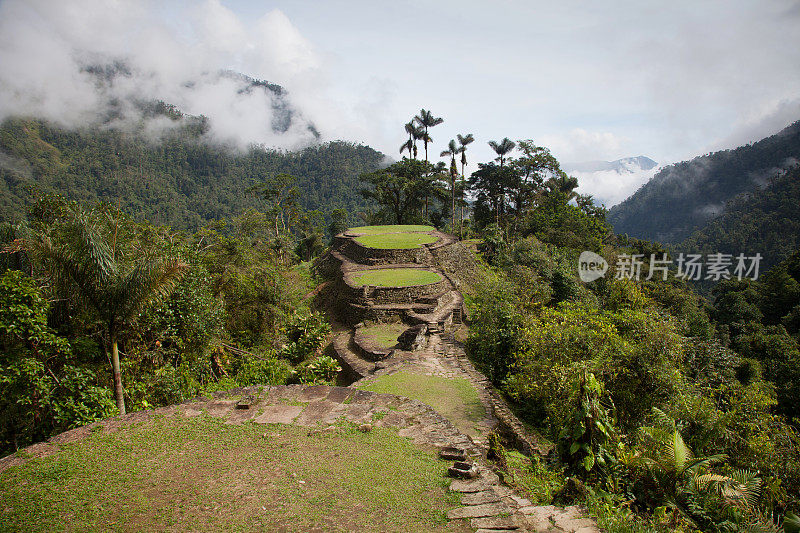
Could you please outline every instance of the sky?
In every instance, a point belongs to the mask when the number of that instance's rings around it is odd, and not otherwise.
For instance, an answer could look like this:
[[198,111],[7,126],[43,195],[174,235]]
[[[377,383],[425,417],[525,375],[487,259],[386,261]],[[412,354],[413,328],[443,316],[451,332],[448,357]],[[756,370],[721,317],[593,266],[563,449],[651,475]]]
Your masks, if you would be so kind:
[[[645,155],[662,165],[764,138],[800,118],[800,0],[542,2],[538,1],[308,0],[265,1],[241,0],[0,0],[0,117],[23,113],[39,115],[69,126],[95,121],[105,102],[150,97],[174,103],[189,113],[210,116],[214,138],[242,147],[251,141],[293,150],[312,141],[302,121],[281,136],[269,128],[270,103],[241,93],[236,81],[214,75],[225,68],[284,86],[304,119],[313,123],[326,140],[341,139],[367,144],[396,159],[406,137],[402,126],[424,107],[445,120],[431,131],[434,157],[458,134],[473,133],[476,139],[467,152],[469,163],[493,159],[487,140],[528,139],[551,149],[561,162],[579,162]],[[581,175],[581,188],[609,205],[623,199],[652,175],[653,171],[621,177]],[[87,65],[117,59],[132,66],[133,76],[101,88],[81,69]],[[154,133],[166,125],[153,123]]]

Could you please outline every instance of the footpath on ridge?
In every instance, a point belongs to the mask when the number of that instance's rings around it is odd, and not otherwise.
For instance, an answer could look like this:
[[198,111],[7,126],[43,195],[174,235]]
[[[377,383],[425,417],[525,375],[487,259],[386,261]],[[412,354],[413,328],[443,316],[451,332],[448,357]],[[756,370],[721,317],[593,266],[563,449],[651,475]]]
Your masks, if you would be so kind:
[[[484,376],[474,368],[464,351],[466,309],[460,286],[477,282],[481,272],[474,254],[455,238],[429,227],[374,226],[350,229],[336,237],[332,249],[317,262],[316,269],[327,281],[317,296],[318,304],[327,310],[335,325],[333,348],[351,388],[393,394],[423,400],[448,422],[446,434],[430,431],[438,448],[460,448],[479,474],[471,479],[453,479],[450,490],[462,493],[461,506],[448,512],[448,519],[465,519],[480,533],[495,531],[539,531],[588,533],[599,531],[595,522],[579,507],[536,506],[503,484],[486,459],[488,435],[494,431],[526,455],[544,455],[549,451],[537,437],[528,433]],[[463,390],[463,383],[473,388],[480,405],[464,405],[452,390]],[[450,383],[461,384],[458,388],[448,389]],[[400,430],[413,435],[416,430]]]

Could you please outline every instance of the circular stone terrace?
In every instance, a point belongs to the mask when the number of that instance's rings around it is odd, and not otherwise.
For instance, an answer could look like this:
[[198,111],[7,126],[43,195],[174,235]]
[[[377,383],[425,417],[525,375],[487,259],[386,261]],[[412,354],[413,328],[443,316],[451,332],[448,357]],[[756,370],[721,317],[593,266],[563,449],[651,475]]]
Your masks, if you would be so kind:
[[393,288],[419,286],[429,285],[437,283],[443,280],[442,276],[435,272],[420,268],[382,268],[376,269],[364,270],[352,272],[348,274],[350,284],[355,287],[361,287],[365,286]]
[[414,249],[426,245],[436,243],[440,238],[434,234],[435,228],[423,225],[381,225],[377,226],[364,226],[347,229],[346,235],[352,237],[355,242],[367,248],[380,249]]

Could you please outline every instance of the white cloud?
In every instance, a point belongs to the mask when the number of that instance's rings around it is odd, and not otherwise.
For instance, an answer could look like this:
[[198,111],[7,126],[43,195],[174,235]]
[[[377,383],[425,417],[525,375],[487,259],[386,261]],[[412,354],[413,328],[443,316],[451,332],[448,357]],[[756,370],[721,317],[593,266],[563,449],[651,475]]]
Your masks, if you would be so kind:
[[608,209],[624,200],[655,175],[658,168],[647,170],[638,169],[631,172],[604,171],[588,172],[569,172],[573,176],[577,178],[579,185],[577,191],[582,194],[590,194],[594,196],[596,203],[605,205]]
[[[189,30],[162,21],[155,3],[119,0],[61,2],[8,0],[0,6],[0,118],[20,114],[36,115],[70,126],[99,121],[112,101],[121,102],[128,119],[139,120],[131,102],[145,100],[162,100],[176,105],[185,113],[209,116],[213,138],[242,146],[253,142],[293,149],[314,140],[299,112],[286,133],[277,134],[272,130],[274,97],[261,91],[246,91],[247,81],[218,75],[222,70],[231,68],[303,92],[320,67],[320,61],[311,43],[303,37],[282,12],[273,9],[249,27],[235,13],[214,0],[195,7],[187,19],[191,25]],[[117,76],[111,84],[98,84],[96,78],[84,71],[86,66],[108,64],[121,60],[130,70],[129,75]],[[146,128],[156,132],[164,127],[164,122]]]
[[733,131],[722,139],[711,142],[709,151],[731,148],[757,141],[774,134],[800,118],[800,97],[791,97],[763,103],[734,124]]
[[632,154],[625,152],[630,140],[610,132],[591,132],[581,128],[576,128],[563,135],[545,135],[538,138],[537,143],[550,148],[552,153],[562,162],[580,162],[598,160],[615,160]]

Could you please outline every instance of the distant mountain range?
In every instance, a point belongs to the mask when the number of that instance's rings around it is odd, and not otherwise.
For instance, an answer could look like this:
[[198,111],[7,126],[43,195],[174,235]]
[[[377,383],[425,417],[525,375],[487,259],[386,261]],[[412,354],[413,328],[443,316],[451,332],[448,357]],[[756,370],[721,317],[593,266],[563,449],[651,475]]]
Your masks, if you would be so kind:
[[[774,178],[800,162],[800,120],[776,134],[755,143],[733,149],[712,153],[662,168],[630,197],[609,211],[608,219],[617,233],[643,239],[675,244],[679,243],[726,211],[728,203],[742,195],[751,195],[760,189],[767,188]],[[738,203],[738,210],[745,209]]]

